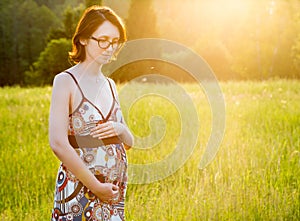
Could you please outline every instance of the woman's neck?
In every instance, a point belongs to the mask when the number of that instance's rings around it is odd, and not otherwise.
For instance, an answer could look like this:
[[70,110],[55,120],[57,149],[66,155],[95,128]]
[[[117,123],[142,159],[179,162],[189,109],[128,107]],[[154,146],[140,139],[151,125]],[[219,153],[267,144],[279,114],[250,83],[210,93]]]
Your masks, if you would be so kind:
[[102,82],[105,78],[102,72],[102,65],[100,65],[96,62],[90,62],[85,61],[78,63],[76,66],[76,71],[80,76],[86,78],[84,79],[89,79],[98,83]]
[[103,65],[98,63],[93,61],[93,62],[84,61],[79,63],[80,67],[83,71],[83,73],[85,73],[89,75],[90,76],[98,76],[101,72],[102,66]]

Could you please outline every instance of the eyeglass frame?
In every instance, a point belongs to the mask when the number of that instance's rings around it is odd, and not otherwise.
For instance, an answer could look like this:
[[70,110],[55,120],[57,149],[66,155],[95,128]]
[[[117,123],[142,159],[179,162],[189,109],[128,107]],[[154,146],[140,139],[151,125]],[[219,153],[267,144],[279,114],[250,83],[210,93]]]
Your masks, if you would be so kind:
[[[118,41],[112,42],[108,40],[100,39],[94,38],[96,37],[91,36],[90,39],[97,41],[98,45],[99,48],[104,49],[108,49],[111,45],[114,50],[115,50],[119,48],[121,46],[122,42]],[[106,46],[108,47],[101,47],[100,45],[100,41],[106,42],[110,43]],[[114,44],[116,45],[114,48]]]

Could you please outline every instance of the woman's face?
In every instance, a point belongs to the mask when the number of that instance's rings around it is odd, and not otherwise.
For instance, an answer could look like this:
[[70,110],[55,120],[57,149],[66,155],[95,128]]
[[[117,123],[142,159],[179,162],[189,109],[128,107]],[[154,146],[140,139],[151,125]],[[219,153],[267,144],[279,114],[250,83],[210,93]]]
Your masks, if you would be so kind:
[[105,64],[110,62],[111,58],[116,50],[118,45],[117,43],[118,43],[120,36],[118,28],[108,21],[104,21],[90,37],[90,38],[86,40],[86,48],[85,46],[86,53],[86,60],[93,61],[95,61],[100,64]]

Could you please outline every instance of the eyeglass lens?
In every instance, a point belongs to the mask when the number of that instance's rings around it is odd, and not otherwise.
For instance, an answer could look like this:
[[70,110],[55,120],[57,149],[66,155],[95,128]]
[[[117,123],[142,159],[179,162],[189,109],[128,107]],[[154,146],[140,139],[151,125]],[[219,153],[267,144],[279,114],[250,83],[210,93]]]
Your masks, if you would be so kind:
[[98,42],[98,46],[103,49],[105,49],[109,48],[110,45],[112,45],[112,48],[115,49],[119,46],[119,42],[117,41],[110,42],[110,41],[103,39],[98,39],[92,36],[93,37],[89,37],[92,39]]
[[112,45],[112,48],[115,49],[117,48],[119,43],[117,42],[119,41],[115,41],[111,42],[107,40],[98,40],[98,44],[100,48],[105,49],[106,49]]

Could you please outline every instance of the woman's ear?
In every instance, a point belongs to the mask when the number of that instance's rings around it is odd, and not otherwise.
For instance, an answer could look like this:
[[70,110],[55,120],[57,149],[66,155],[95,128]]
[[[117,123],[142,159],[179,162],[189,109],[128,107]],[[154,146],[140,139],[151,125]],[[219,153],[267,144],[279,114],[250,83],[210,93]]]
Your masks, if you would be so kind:
[[87,39],[81,39],[79,40],[80,42],[83,46],[87,45]]

